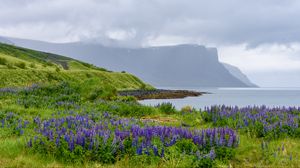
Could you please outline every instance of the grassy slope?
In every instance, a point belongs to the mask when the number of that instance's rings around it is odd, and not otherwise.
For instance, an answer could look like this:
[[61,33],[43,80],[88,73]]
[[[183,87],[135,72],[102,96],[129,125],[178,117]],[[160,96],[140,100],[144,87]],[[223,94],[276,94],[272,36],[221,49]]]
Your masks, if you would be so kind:
[[[80,84],[88,80],[93,80],[98,82],[94,84],[108,85],[112,86],[119,90],[124,89],[136,89],[147,86],[143,82],[136,77],[130,74],[125,73],[113,72],[108,71],[102,68],[99,68],[89,64],[63,56],[31,50],[13,46],[0,43],[0,59],[2,59],[2,63],[0,62],[0,87],[19,86],[29,85],[35,83],[55,83],[64,80],[75,82]],[[152,86],[147,85],[148,88]]]

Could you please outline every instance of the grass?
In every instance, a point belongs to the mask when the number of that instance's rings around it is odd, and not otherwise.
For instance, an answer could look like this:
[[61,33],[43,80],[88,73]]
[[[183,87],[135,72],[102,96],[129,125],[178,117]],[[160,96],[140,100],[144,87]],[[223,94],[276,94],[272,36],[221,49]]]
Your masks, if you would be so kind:
[[133,89],[148,88],[152,88],[151,86],[146,84],[136,77],[127,73],[115,72],[111,72],[99,67],[66,57],[53,54],[36,51],[0,43],[0,70],[1,68],[0,77],[0,87],[23,86],[27,86],[36,83],[54,84],[58,82],[65,81],[83,84],[88,83],[89,86],[94,86],[98,85],[114,87],[116,90]]
[[[252,138],[244,135],[240,135],[241,141],[240,147],[237,150],[237,155],[235,159],[230,163],[235,167],[297,167],[300,163],[299,159],[300,149],[299,139],[288,138],[271,141],[269,143],[269,149],[265,151],[261,149],[261,145],[263,141],[262,139]],[[284,145],[284,150],[282,150],[282,145]],[[280,150],[277,149],[280,148]]]

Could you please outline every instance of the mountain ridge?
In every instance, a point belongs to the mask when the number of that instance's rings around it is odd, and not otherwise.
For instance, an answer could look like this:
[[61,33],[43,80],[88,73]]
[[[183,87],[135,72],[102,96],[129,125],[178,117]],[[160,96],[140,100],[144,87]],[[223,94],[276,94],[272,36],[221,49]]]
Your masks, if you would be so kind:
[[[131,48],[109,47],[98,44],[94,44],[78,42],[70,43],[51,43],[25,39],[7,38],[11,41],[18,45],[38,50],[50,52],[70,56],[73,58],[81,60],[116,71],[125,71],[133,74],[139,77],[146,82],[158,87],[165,86],[186,87],[184,86],[207,87],[256,87],[250,82],[246,83],[236,75],[232,74],[228,68],[219,62],[217,48],[206,48],[205,46],[194,44],[183,44],[172,46],[159,46],[139,48]],[[244,74],[239,76],[246,76]]]

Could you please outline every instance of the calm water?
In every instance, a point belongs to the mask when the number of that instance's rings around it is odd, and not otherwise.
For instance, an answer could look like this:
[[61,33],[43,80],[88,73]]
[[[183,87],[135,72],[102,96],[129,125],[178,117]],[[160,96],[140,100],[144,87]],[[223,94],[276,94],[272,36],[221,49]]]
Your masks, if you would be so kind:
[[161,99],[153,100],[147,100],[139,101],[143,104],[148,105],[156,105],[163,102],[171,102],[175,107],[179,109],[184,106],[189,105],[196,108],[204,108],[205,106],[218,105],[233,105],[242,106],[255,105],[278,106],[300,106],[300,88],[162,88],[165,89],[183,89],[208,92],[212,94],[205,94],[201,96],[197,97],[189,97],[182,99],[171,99],[165,100]]

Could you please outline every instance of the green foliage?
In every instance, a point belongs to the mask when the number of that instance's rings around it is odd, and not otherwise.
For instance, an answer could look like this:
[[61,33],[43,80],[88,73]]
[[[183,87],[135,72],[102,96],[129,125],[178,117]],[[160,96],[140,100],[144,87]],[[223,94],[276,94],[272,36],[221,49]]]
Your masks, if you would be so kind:
[[136,102],[137,100],[135,97],[131,96],[119,96],[118,99],[119,101],[126,102]]
[[214,166],[214,161],[212,159],[208,158],[200,158],[202,159],[198,159],[194,161],[195,167],[198,168],[210,168]]
[[140,117],[144,116],[157,114],[157,109],[153,108],[154,107],[142,106],[136,102],[125,102],[117,100],[118,101],[108,101],[98,100],[100,101],[96,101],[96,109],[98,110],[105,111],[109,111],[113,114],[115,114],[121,116],[127,116],[134,117],[132,116]]
[[100,99],[98,98],[105,100],[115,100],[117,96],[117,91],[114,87],[108,86],[102,86],[102,87],[95,90],[91,92],[89,96],[88,95],[88,99],[94,101],[92,100]]
[[145,85],[147,84],[142,83],[140,89],[145,90],[147,86]]
[[54,63],[50,62],[51,61],[46,61],[46,65],[49,66],[54,66]]
[[25,69],[26,68],[26,64],[23,62],[19,62],[14,64],[16,65],[14,66],[21,68],[21,69]]
[[177,149],[179,153],[192,153],[190,152],[194,153],[198,150],[197,146],[191,141],[193,140],[180,140],[182,141],[178,141],[176,144]]
[[181,116],[182,124],[184,126],[194,127],[198,125],[203,124],[203,120],[202,119],[198,114],[198,112],[191,112],[187,113],[183,112]]
[[226,162],[227,162],[233,158],[234,158],[235,154],[235,149],[231,148],[219,147],[215,149],[216,154],[217,158]]
[[6,65],[7,63],[7,59],[0,57],[0,65]]
[[12,64],[7,64],[7,68],[10,69],[15,69]]
[[185,106],[181,108],[181,112],[185,113],[189,113],[195,111],[191,106]]
[[24,106],[24,108],[28,108],[32,107],[39,108],[47,107],[48,108],[54,108],[63,107],[67,109],[67,108],[76,106],[76,105],[80,104],[81,100],[78,87],[72,87],[69,83],[63,82],[57,85],[39,86],[33,87],[33,89],[28,89],[20,91],[17,95],[18,98],[17,101],[18,104]]
[[24,134],[24,129],[27,127],[28,121],[23,121],[21,117],[20,116],[10,112],[1,112],[0,110],[0,119],[1,123],[0,124],[2,128],[6,130],[6,132],[5,137],[14,135],[19,136]]
[[30,63],[30,65],[28,65],[32,68],[36,68],[36,64],[34,63]]
[[168,103],[163,103],[159,104],[156,106],[162,113],[169,114],[173,114],[177,112],[175,107],[172,103],[166,102]]
[[109,71],[104,68],[99,67],[95,66],[92,64],[87,63],[83,62],[79,62],[86,67],[87,67],[91,69],[97,70],[104,71],[108,72]]
[[105,164],[112,164],[116,162],[116,155],[112,153],[112,150],[114,150],[114,146],[108,145],[111,143],[104,144],[100,144],[99,148],[97,149],[88,150],[84,150],[82,146],[76,145],[74,148],[74,150],[70,151],[67,142],[62,139],[60,140],[60,144],[58,148],[53,141],[48,141],[44,138],[42,137],[36,136],[34,141],[32,143],[31,151],[36,153],[40,153],[44,155],[46,157],[50,155],[54,155],[56,159],[66,163],[73,163],[82,164],[88,161],[94,161],[99,162]]
[[61,71],[59,67],[56,67],[55,71],[58,72],[60,72]]

